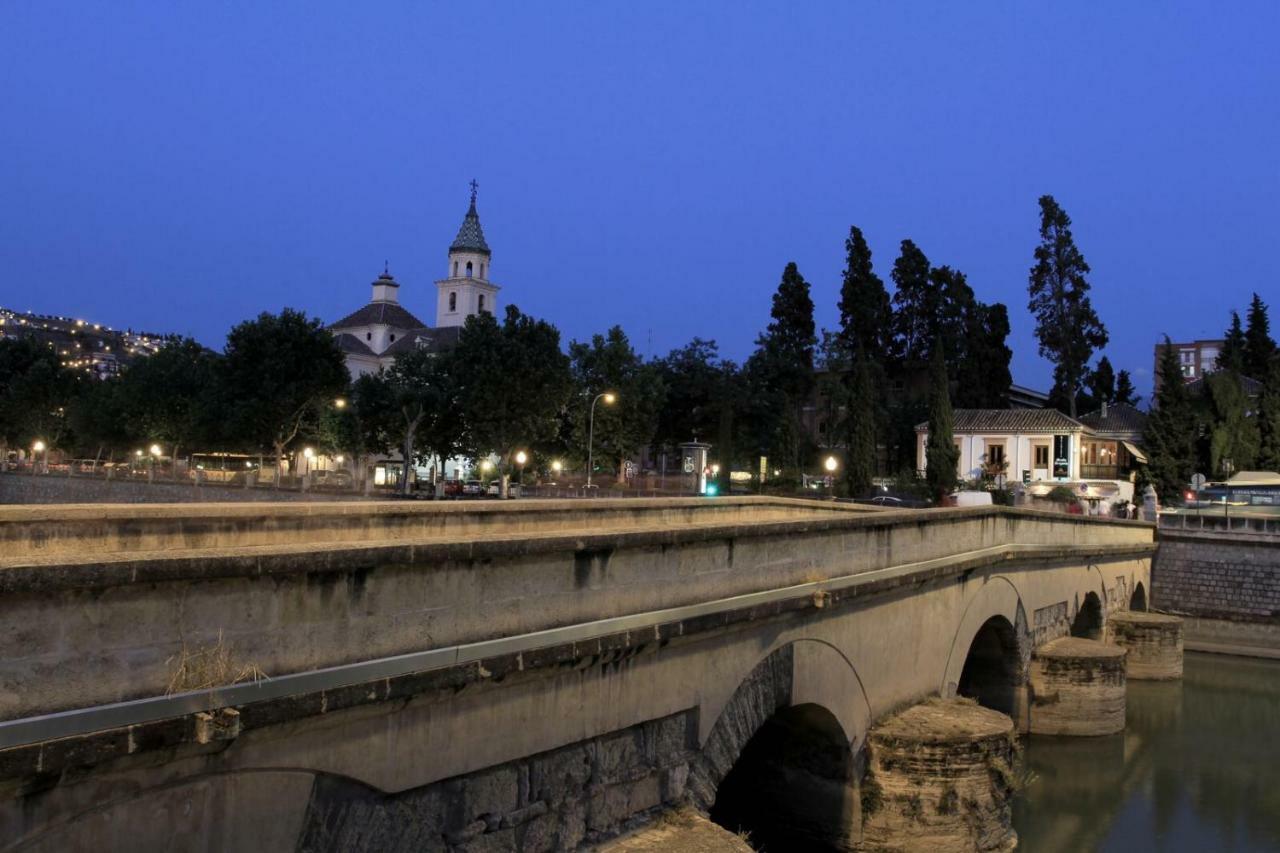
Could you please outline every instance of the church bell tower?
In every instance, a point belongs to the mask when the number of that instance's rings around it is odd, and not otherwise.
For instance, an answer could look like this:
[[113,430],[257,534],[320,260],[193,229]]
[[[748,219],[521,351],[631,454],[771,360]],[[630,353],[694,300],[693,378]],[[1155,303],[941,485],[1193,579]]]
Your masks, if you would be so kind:
[[470,205],[455,239],[449,248],[447,277],[436,282],[438,293],[436,327],[451,327],[462,326],[468,317],[483,312],[494,314],[497,309],[497,293],[501,288],[489,280],[491,253],[482,230],[476,207],[478,184],[474,179],[471,183]]

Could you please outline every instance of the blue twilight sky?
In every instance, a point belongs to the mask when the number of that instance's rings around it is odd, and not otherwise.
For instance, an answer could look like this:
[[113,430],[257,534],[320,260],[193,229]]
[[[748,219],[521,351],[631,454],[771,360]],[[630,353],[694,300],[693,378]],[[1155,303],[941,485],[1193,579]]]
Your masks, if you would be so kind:
[[430,324],[434,290],[475,176],[501,298],[556,323],[568,341],[621,323],[641,351],[661,354],[695,336],[714,338],[735,359],[748,355],[785,264],[793,259],[813,286],[819,325],[833,327],[848,226],[864,228],[885,281],[902,237],[912,237],[934,262],[964,269],[980,298],[1010,306],[1015,381],[1047,388],[1052,370],[1037,355],[1024,289],[1037,234],[1037,196],[1052,192],[1074,218],[1077,241],[1093,268],[1094,303],[1113,336],[1108,355],[1148,386],[1153,342],[1164,331],[1177,338],[1217,335],[1255,289],[1280,306],[1273,255],[1280,226],[1279,3],[775,3],[66,3],[13,1],[0,5],[0,305],[190,335],[219,348],[230,324],[262,311],[294,306],[331,322],[364,303],[385,258],[402,284],[402,301]]

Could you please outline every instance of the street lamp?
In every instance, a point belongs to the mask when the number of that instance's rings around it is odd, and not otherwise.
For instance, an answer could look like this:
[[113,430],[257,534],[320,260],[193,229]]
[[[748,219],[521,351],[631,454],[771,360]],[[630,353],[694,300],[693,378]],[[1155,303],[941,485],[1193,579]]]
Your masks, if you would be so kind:
[[834,475],[839,465],[838,460],[833,455],[829,455],[824,461],[823,465],[827,473],[827,490],[830,497],[834,492]]
[[516,463],[519,467],[518,482],[522,485],[523,468],[528,460],[528,456],[526,452],[521,450],[516,453],[514,458]]
[[149,449],[151,455],[158,458],[162,455],[162,448],[157,444],[152,444]]
[[345,408],[347,404],[347,399],[339,397],[334,400],[334,404],[335,408],[341,410]]
[[590,409],[589,425],[588,456],[587,475],[586,486],[589,488],[592,484],[593,456],[593,445],[594,411],[596,405],[602,398],[607,405],[612,405],[616,399],[616,395],[612,392],[602,392],[593,399]]
[[551,464],[551,469],[557,480],[563,468],[563,463],[559,460],[553,460]]
[[32,473],[35,474],[38,464],[38,455],[43,452],[45,455],[45,473],[47,473],[47,444],[42,440],[37,439],[32,446],[33,453],[32,458]]

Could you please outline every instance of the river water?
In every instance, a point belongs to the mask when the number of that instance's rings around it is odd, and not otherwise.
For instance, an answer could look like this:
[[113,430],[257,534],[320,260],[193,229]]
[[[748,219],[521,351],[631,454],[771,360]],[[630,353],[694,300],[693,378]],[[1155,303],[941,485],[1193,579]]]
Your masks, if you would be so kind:
[[1168,683],[1129,681],[1127,696],[1127,725],[1124,734],[1100,738],[1025,738],[1025,788],[1015,801],[1013,822],[1020,839],[1019,850],[1040,853],[1179,851],[1218,853],[1280,851],[1280,661],[1186,653],[1183,681]]

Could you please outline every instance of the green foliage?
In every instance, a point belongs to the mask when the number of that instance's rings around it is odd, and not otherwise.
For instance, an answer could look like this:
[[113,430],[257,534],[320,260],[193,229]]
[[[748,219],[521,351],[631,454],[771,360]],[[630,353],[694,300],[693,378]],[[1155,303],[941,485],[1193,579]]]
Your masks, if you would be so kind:
[[1052,488],[1046,498],[1053,503],[1066,504],[1072,504],[1077,502],[1078,496],[1075,491],[1066,486],[1059,485]]
[[1144,435],[1144,443],[1149,455],[1148,475],[1162,504],[1176,504],[1181,502],[1183,490],[1192,476],[1196,457],[1195,448],[1198,430],[1196,415],[1182,376],[1177,353],[1166,335],[1165,344],[1161,351],[1158,373],[1158,389]]
[[1012,351],[1006,344],[1010,329],[1007,307],[1000,303],[987,305],[972,299],[965,307],[963,323],[964,333],[955,345],[963,346],[962,357],[953,359],[957,381],[956,405],[963,408],[1006,408],[1012,381],[1010,366]]
[[785,460],[785,466],[796,472],[801,468],[801,458],[808,456],[808,439],[802,421],[803,408],[810,400],[814,385],[814,352],[817,341],[809,285],[800,274],[794,263],[788,263],[779,286],[773,297],[770,324],[758,340],[756,349],[747,366],[751,403],[750,418],[757,430],[754,440],[763,454]]
[[670,448],[697,437],[705,438],[713,434],[719,424],[719,414],[716,400],[722,372],[722,364],[715,341],[694,338],[689,344],[670,353],[654,363],[665,391],[665,404],[659,408],[654,439],[657,445]]
[[1090,409],[1103,403],[1116,403],[1116,376],[1109,359],[1104,355],[1090,373],[1086,381],[1089,394],[1092,398],[1093,405],[1089,407]]
[[1132,406],[1136,406],[1140,399],[1133,385],[1129,371],[1123,369],[1118,372],[1116,380],[1115,396],[1114,399],[1117,404],[1123,404]]
[[1269,321],[1266,304],[1262,302],[1258,294],[1254,292],[1248,314],[1245,332],[1244,363],[1244,374],[1257,379],[1266,376],[1271,362],[1277,353],[1277,347],[1269,332]]
[[895,355],[900,361],[922,363],[928,361],[933,343],[938,339],[943,312],[941,293],[930,276],[931,271],[928,259],[912,240],[904,239],[901,243],[899,257],[895,260],[891,274],[896,290],[893,299],[894,314],[893,321]]
[[849,356],[861,349],[872,359],[881,360],[887,356],[891,346],[893,313],[891,301],[883,282],[873,270],[871,252],[861,230],[853,226],[845,243],[847,262],[844,272],[839,302],[840,321],[839,344],[844,353]]
[[327,406],[344,393],[349,379],[344,357],[335,340],[319,319],[309,319],[301,312],[286,308],[278,315],[263,312],[256,319],[240,323],[229,332],[219,372],[222,410],[225,414],[231,440],[247,449],[272,449],[279,457],[310,419],[313,423],[321,406]]
[[959,480],[957,468],[960,453],[954,442],[953,418],[944,350],[940,343],[934,346],[930,380],[930,406],[926,444],[926,466],[925,477],[934,500],[940,500],[955,489]]
[[595,461],[616,461],[620,473],[622,462],[633,457],[650,444],[657,430],[659,413],[664,407],[665,395],[661,371],[656,365],[646,364],[633,349],[620,326],[614,326],[604,335],[595,335],[590,342],[572,342],[568,348],[575,393],[573,398],[583,402],[568,414],[573,427],[571,448],[585,450],[588,441],[590,405],[595,396],[608,390],[617,394],[612,406],[602,402],[596,406],[594,429]]
[[364,412],[376,400],[382,411],[372,415],[371,422],[383,434],[381,441],[396,446],[402,458],[404,473],[400,480],[402,490],[407,494],[410,487],[409,469],[415,459],[433,456],[446,460],[464,450],[464,426],[456,377],[451,358],[434,354],[424,349],[415,349],[396,356],[391,366],[366,382],[357,397],[357,406]]
[[182,339],[169,344],[150,356],[138,359],[123,372],[119,388],[129,436],[138,443],[159,443],[167,452],[176,456],[179,448],[206,442],[215,432],[221,417],[214,394],[219,356],[191,339]]
[[494,452],[499,455],[499,469],[505,485],[511,460],[516,450],[544,445],[557,438],[560,417],[568,401],[572,385],[568,359],[560,349],[558,330],[552,324],[522,314],[515,306],[508,306],[502,325],[488,312],[468,317],[452,356],[464,421],[468,427],[468,442],[477,453]]
[[1209,437],[1208,472],[1214,475],[1227,472],[1223,462],[1229,460],[1233,470],[1252,470],[1257,459],[1260,439],[1258,420],[1248,415],[1249,402],[1238,374],[1227,369],[1209,374],[1206,384],[1207,421]]
[[1264,379],[1263,388],[1259,396],[1257,410],[1257,419],[1259,431],[1259,443],[1257,465],[1263,470],[1280,472],[1280,356],[1272,359]]
[[1055,364],[1055,381],[1060,384],[1067,400],[1068,415],[1076,417],[1077,401],[1093,353],[1106,345],[1109,335],[1092,307],[1088,292],[1090,287],[1086,278],[1091,269],[1074,243],[1070,218],[1050,195],[1039,198],[1041,214],[1040,241],[1034,253],[1036,263],[1029,272],[1029,309],[1035,318],[1040,354]]
[[49,448],[61,447],[68,430],[67,410],[87,381],[83,373],[63,367],[56,351],[29,338],[0,338],[0,444],[29,448],[35,440],[43,440]]
[[870,363],[865,351],[859,347],[852,370],[848,373],[848,392],[846,396],[846,415],[844,420],[845,468],[845,482],[849,496],[862,497],[871,490],[876,467],[876,419],[877,397],[872,381]]
[[[1232,310],[1231,315],[1231,323],[1224,336],[1224,343],[1217,359],[1217,365],[1219,369],[1229,370],[1242,375],[1246,375],[1246,357],[1247,343],[1238,312]],[[1258,376],[1253,378],[1262,379]]]
[[110,457],[114,451],[127,451],[134,440],[128,429],[128,421],[121,379],[109,378],[104,380],[87,382],[77,396],[73,398],[68,409],[69,426],[75,450],[79,455],[92,456],[99,460],[105,452]]

